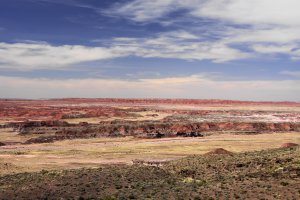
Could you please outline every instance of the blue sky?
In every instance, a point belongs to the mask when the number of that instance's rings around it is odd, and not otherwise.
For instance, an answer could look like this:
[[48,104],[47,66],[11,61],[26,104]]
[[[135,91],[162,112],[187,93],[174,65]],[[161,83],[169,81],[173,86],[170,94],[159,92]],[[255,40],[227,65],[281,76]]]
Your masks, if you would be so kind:
[[15,0],[2,0],[0,6],[0,98],[42,98],[75,97],[176,98],[189,98],[255,100],[283,100],[300,101],[300,12],[300,2],[295,0],[151,0]]

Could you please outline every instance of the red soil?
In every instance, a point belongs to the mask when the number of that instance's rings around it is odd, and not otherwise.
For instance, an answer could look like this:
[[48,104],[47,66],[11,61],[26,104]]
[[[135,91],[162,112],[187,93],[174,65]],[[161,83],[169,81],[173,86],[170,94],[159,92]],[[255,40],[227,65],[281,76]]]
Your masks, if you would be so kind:
[[[300,117],[299,112],[275,112],[276,117],[284,118],[286,121],[272,121],[273,117],[270,121],[257,121],[263,114],[273,116],[274,112],[270,111],[250,110],[222,110],[222,107],[226,107],[244,105],[252,105],[279,106],[300,107],[300,102],[253,102],[221,100],[194,100],[172,99],[63,99],[41,100],[10,100],[0,99],[0,127],[11,127],[23,134],[28,134],[28,133],[46,136],[49,138],[42,138],[42,141],[48,141],[72,138],[81,138],[100,137],[107,136],[111,137],[120,136],[133,136],[150,138],[157,137],[174,137],[178,136],[189,137],[200,137],[205,136],[206,132],[217,131],[226,131],[243,132],[243,134],[255,134],[263,132],[300,131],[300,123],[296,119]],[[129,117],[134,120],[141,111],[151,111],[171,114],[161,120],[147,121],[131,121],[121,120],[113,121],[115,116],[121,118]],[[84,122],[77,124],[67,124],[63,119],[76,118],[90,118],[92,117],[103,117],[106,119],[110,118],[112,121],[102,121],[98,123],[91,124]],[[216,110],[204,110],[170,109],[168,107],[158,106],[162,104],[195,105],[209,108],[215,106],[221,108]],[[248,119],[248,121],[243,121],[243,119]]]
[[219,148],[215,149],[205,154],[206,155],[233,155],[233,153],[229,151],[222,148]]
[[293,143],[285,143],[280,146],[283,148],[289,148],[293,147],[297,147],[300,145]]
[[[241,106],[246,105],[250,106],[254,105],[277,106],[293,106],[298,107],[300,106],[300,102],[262,102],[242,101],[220,100],[206,100],[172,99],[85,99],[76,98],[72,99],[61,99],[39,100],[16,100],[0,99],[0,119],[9,119],[14,121],[39,120],[57,120],[69,118],[100,117],[121,117],[130,116],[130,112],[147,110],[142,106],[150,105],[154,106],[162,104],[171,105],[179,105],[216,106]],[[237,111],[212,111],[190,110],[171,110],[173,109],[154,110],[151,108],[152,111],[177,114],[202,115],[223,113],[222,114],[229,113],[233,115],[240,115],[241,112]],[[115,107],[116,105],[121,106],[129,106],[129,109],[119,109]],[[244,116],[248,113],[242,113]],[[286,114],[281,117],[287,117]]]

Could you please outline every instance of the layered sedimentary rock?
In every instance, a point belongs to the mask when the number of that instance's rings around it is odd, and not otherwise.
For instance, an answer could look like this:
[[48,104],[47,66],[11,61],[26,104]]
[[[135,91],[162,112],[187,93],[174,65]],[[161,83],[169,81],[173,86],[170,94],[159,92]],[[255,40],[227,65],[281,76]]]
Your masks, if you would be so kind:
[[[154,123],[150,121],[134,122],[105,122],[97,124],[80,123],[78,124],[71,124],[61,121],[41,121],[37,122],[33,122],[11,123],[10,125],[21,134],[38,134],[42,137],[35,141],[45,142],[49,142],[57,140],[77,138],[109,137],[132,136],[137,137],[150,138],[173,137],[200,137],[217,132],[230,132],[240,134],[256,134],[266,132],[300,131],[300,123],[287,123],[289,122],[277,123],[253,122],[254,123],[238,122],[211,122],[189,123],[185,122],[179,123],[171,123],[160,122]],[[31,140],[33,143],[35,140]]]
[[[226,132],[240,134],[257,134],[263,132],[300,131],[299,125],[300,121],[299,102],[250,102],[218,100],[198,100],[168,99],[63,99],[41,100],[5,100],[0,100],[0,128],[12,128],[21,135],[30,135],[33,137],[27,143],[38,142],[50,142],[58,140],[78,138],[107,137],[111,137],[130,136],[148,138],[175,137],[203,137],[210,134],[221,133]],[[278,105],[281,109],[275,109]]]

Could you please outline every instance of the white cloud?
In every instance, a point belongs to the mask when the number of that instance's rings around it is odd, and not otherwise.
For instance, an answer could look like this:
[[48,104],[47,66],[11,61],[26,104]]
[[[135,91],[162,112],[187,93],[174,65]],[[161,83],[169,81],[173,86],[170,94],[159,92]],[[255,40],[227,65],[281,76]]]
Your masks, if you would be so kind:
[[300,71],[281,71],[280,74],[290,76],[295,78],[299,78],[300,80]]
[[110,12],[127,17],[133,20],[143,22],[157,19],[165,16],[171,12],[180,9],[187,9],[192,16],[201,17],[225,20],[241,24],[268,24],[290,26],[300,26],[300,12],[299,14],[300,2],[297,0],[222,0],[151,0],[153,1],[145,0],[134,0],[120,6],[119,4],[112,8]]
[[[225,23],[222,33],[214,29],[209,31],[214,33],[220,38],[218,43],[226,44],[227,47],[234,44],[255,45],[263,43],[270,45],[277,46],[281,53],[285,53],[291,56],[292,59],[298,59],[298,53],[282,50],[288,46],[294,45],[296,48],[300,47],[300,1],[298,0],[154,0],[150,1],[146,0],[134,0],[114,7],[109,11],[115,14],[139,22],[159,22],[159,20],[164,18],[163,22],[166,22],[165,17],[172,12],[180,9],[184,9],[188,12],[183,18],[188,22],[192,17],[197,20],[210,19]],[[187,30],[195,31],[198,27],[186,27]],[[198,37],[203,36],[204,32],[197,32]],[[261,53],[260,50],[255,53]],[[252,48],[255,50],[258,48]]]
[[147,57],[172,58],[188,60],[211,60],[215,62],[224,62],[232,60],[247,58],[251,56],[236,49],[230,47],[220,41],[202,41],[202,39],[190,33],[183,31],[174,32],[170,32],[158,35],[157,37],[149,38],[116,38],[114,46],[115,51],[117,51],[129,53],[141,57]]
[[[300,1],[296,0],[177,0],[135,0],[122,4],[117,4],[106,12],[140,22],[146,22],[159,20],[175,10],[184,9],[189,13],[182,18],[191,19],[212,19],[221,22],[225,22],[221,28],[211,27],[207,27],[206,31],[200,31],[195,27],[186,27],[185,31],[181,30],[173,31],[143,38],[118,38],[112,39],[107,47],[92,47],[77,45],[67,45],[55,46],[50,44],[32,41],[15,43],[0,43],[0,68],[6,68],[24,70],[65,68],[79,63],[133,55],[146,58],[150,57],[155,58],[170,58],[188,60],[211,60],[214,62],[223,62],[252,57],[255,53],[264,54],[286,54],[295,60],[300,59],[300,11]],[[249,52],[238,49],[236,44],[241,45],[245,45],[254,51],[251,56]],[[226,25],[226,21],[238,26]],[[215,39],[209,38],[213,35]],[[162,21],[166,22],[167,18]]]
[[268,45],[256,44],[258,45],[253,45],[252,47],[256,52],[265,53],[292,53],[293,49],[296,48],[296,45]]
[[274,26],[270,27],[262,28],[257,27],[246,29],[228,29],[225,36],[224,40],[228,43],[275,43],[280,45],[284,45],[288,43],[295,43],[300,41],[300,27],[281,27]]
[[241,24],[251,24],[255,25],[268,24],[272,25],[295,26],[300,26],[300,22],[298,19],[300,18],[300,14],[299,10],[300,6],[300,1],[296,0],[232,0],[198,0],[199,4],[194,5],[191,13],[196,16],[203,17],[208,17],[216,19],[225,20]]
[[154,0],[150,1],[146,0],[135,0],[120,6],[118,4],[108,11],[106,13],[110,15],[111,14],[115,14],[125,16],[132,19],[132,20],[140,22],[143,22],[155,19],[160,17],[168,13],[172,10],[176,10],[178,8],[174,7],[176,5],[176,1],[172,0]]
[[55,69],[82,62],[92,61],[113,58],[121,55],[115,52],[111,49],[104,48],[100,47],[91,47],[76,45],[70,45],[54,46],[46,43],[40,42],[33,43],[0,43],[0,67],[3,68],[16,69],[25,70],[50,68]]
[[227,45],[220,42],[204,42],[199,38],[197,36],[185,31],[175,31],[157,35],[151,38],[116,38],[110,41],[108,47],[92,47],[76,45],[68,45],[54,46],[44,42],[38,41],[26,41],[22,43],[0,43],[0,68],[5,68],[19,70],[50,69],[57,69],[69,67],[75,64],[92,61],[128,56],[132,55],[147,58],[151,57],[156,58],[170,58],[188,60],[212,60],[215,62],[222,62],[249,57],[246,53],[240,52],[239,50],[228,47]]
[[64,80],[42,79],[34,79],[14,77],[8,77],[0,76],[0,91],[1,97],[9,98],[50,98],[73,97],[122,97],[145,98],[150,98],[154,97],[161,98],[183,98],[226,99],[249,100],[264,100],[279,101],[283,100],[300,101],[300,80],[264,81],[259,80],[255,81],[218,81],[206,76],[198,75],[183,77],[174,77],[155,79],[142,79],[133,81],[110,79],[70,79]]
[[299,60],[300,58],[300,46],[294,44],[280,45],[273,45],[263,44],[259,44],[257,45],[253,45],[252,48],[257,52],[265,54],[286,54],[290,55],[293,60]]

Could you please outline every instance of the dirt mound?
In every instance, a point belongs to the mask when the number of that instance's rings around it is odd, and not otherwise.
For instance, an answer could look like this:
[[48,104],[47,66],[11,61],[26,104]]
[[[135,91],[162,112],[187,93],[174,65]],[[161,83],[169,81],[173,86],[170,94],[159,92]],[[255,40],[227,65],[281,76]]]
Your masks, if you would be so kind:
[[222,148],[219,148],[215,149],[205,154],[206,155],[232,155],[233,153],[229,151]]
[[295,143],[285,143],[281,145],[281,148],[285,148],[298,147],[299,145]]

